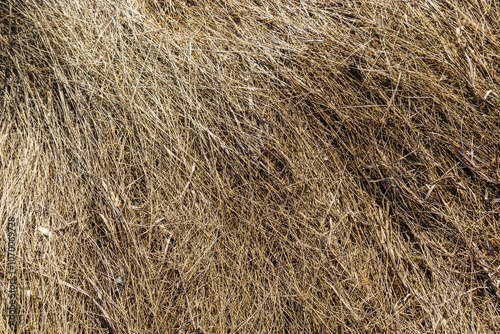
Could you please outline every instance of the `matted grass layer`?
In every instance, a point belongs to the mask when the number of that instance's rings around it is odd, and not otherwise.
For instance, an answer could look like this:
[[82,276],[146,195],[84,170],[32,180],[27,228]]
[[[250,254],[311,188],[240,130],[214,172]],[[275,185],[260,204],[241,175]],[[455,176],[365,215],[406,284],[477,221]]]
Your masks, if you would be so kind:
[[[211,1],[130,0],[0,0],[0,215],[4,232],[10,215],[17,219],[18,333],[209,333],[460,332],[491,333],[500,331],[499,141],[500,131],[500,2],[492,0],[353,1],[245,0]],[[7,234],[2,232],[0,255],[2,262],[2,301],[7,297]],[[5,316],[7,303],[2,302],[0,312]]]

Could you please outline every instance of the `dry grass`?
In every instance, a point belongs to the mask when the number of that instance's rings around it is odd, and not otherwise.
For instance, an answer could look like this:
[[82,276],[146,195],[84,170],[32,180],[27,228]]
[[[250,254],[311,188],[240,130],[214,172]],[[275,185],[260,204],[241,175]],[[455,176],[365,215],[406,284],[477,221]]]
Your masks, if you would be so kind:
[[[452,332],[491,333],[500,331],[500,233],[498,145],[500,137],[500,2],[492,0],[353,1],[245,0],[214,1],[128,0],[0,0],[0,214],[5,232],[9,215],[18,219],[19,333],[203,333]],[[2,232],[0,256],[6,271],[6,234]],[[6,298],[7,279],[1,275],[2,301]],[[50,230],[50,237],[40,233],[39,226]]]

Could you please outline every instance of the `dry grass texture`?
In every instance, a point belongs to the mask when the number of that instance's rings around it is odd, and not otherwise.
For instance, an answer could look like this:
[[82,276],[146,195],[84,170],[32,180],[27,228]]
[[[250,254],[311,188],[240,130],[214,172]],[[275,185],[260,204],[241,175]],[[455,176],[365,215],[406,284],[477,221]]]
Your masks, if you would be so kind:
[[[500,331],[500,202],[499,140],[500,136],[500,2],[492,0],[353,1],[297,0],[162,1],[158,0],[0,0],[0,214],[5,232],[9,215],[18,220],[19,333],[283,333],[452,332],[491,333]],[[7,236],[2,232],[0,252],[3,273],[7,264]],[[6,299],[7,279],[1,274],[2,300]]]

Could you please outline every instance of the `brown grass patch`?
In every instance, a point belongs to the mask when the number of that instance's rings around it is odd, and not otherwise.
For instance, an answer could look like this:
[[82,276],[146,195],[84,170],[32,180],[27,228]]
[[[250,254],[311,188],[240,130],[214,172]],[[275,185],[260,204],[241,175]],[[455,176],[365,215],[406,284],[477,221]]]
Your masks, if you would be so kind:
[[[498,1],[358,1],[238,0],[222,1],[106,0],[68,1],[0,0],[0,213],[6,230],[8,216],[18,219],[19,333],[188,333],[479,332],[500,331],[499,219],[500,173],[498,165],[500,100],[500,14]],[[7,237],[1,238],[0,257],[6,261]],[[52,235],[43,235],[37,227],[45,227]]]

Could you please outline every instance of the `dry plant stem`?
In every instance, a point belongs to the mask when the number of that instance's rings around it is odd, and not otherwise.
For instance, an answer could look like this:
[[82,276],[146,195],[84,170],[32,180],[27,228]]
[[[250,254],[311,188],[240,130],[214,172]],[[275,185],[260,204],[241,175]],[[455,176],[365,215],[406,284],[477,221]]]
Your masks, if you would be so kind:
[[378,240],[381,246],[385,249],[390,260],[394,270],[399,278],[403,286],[406,290],[411,291],[406,279],[403,277],[395,259],[394,250],[392,246],[390,241],[391,235],[391,227],[388,221],[385,222],[385,224],[382,224],[384,217],[383,213],[381,208],[379,208],[379,216],[381,220],[379,223],[379,227],[377,231]]
[[115,333],[115,328],[112,322],[112,320],[108,313],[99,302],[82,289],[66,282],[61,280],[39,272],[35,270],[29,270],[36,274],[55,281],[60,285],[67,287],[81,294],[90,299],[95,306],[101,311],[106,327],[109,327],[110,333]]
[[[498,153],[500,138],[500,11],[494,1],[458,0],[409,1],[171,0],[5,0],[0,2],[0,215],[18,220],[20,308],[30,312],[20,315],[20,333],[126,333],[387,333],[479,333],[500,332],[499,283],[500,253],[500,171]],[[5,246],[1,240],[0,255],[5,259]]]

